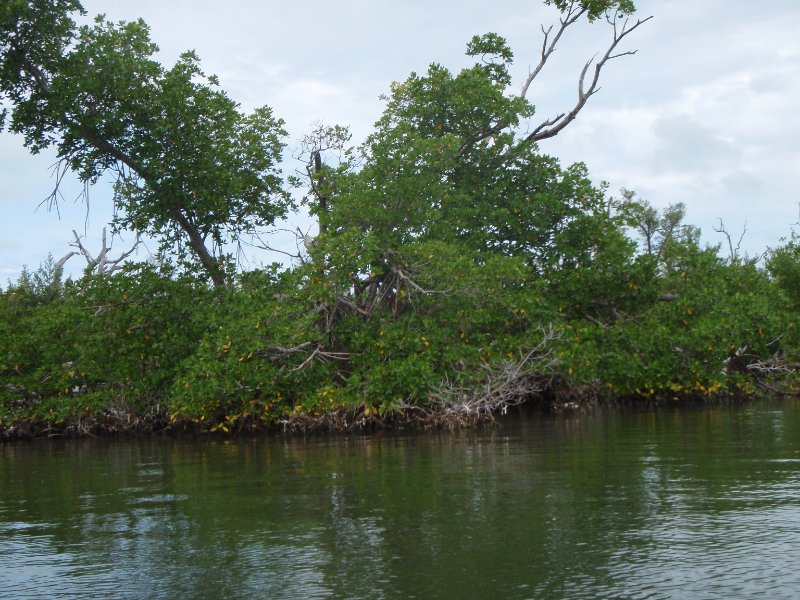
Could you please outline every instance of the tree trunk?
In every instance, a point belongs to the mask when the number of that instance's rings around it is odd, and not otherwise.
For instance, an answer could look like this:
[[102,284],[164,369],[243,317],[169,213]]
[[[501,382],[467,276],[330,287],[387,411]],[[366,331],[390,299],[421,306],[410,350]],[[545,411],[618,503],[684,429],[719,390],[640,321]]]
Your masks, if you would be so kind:
[[221,288],[225,286],[226,280],[224,270],[219,260],[214,257],[209,251],[205,244],[205,240],[196,226],[180,209],[174,208],[170,210],[170,216],[182,228],[189,238],[190,245],[196,254],[204,268],[211,278],[213,283],[216,288]]

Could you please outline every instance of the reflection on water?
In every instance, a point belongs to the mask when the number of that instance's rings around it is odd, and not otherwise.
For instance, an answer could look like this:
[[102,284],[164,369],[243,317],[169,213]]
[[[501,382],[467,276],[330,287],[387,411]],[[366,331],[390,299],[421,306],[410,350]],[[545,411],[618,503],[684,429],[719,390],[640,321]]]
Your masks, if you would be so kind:
[[0,594],[18,598],[49,597],[226,597],[246,595],[281,598],[665,598],[798,597],[800,586],[800,403],[773,404],[650,412],[604,412],[575,418],[517,414],[496,428],[475,432],[296,439],[277,438],[104,440],[0,444]]

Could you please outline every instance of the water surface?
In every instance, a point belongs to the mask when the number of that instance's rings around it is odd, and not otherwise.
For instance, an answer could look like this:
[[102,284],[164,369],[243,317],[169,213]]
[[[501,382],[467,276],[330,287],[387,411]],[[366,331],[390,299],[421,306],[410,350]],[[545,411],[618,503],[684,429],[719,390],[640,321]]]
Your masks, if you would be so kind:
[[513,415],[497,427],[475,432],[293,438],[167,438],[9,443],[0,445],[0,597],[35,598],[271,597],[282,598],[796,598],[800,590],[800,403],[776,401],[744,406],[652,411],[607,411],[573,416]]

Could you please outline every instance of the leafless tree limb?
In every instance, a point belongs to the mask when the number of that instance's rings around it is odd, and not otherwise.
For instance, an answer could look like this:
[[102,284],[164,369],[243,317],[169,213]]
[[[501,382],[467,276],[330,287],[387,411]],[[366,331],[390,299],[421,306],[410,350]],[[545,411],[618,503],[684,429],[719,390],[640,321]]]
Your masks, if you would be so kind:
[[95,258],[82,244],[81,237],[74,229],[73,234],[76,241],[69,244],[79,250],[68,253],[56,263],[56,268],[62,268],[71,257],[79,254],[83,255],[87,263],[87,267],[89,271],[96,275],[103,275],[112,273],[122,268],[122,263],[138,248],[140,241],[138,234],[136,240],[129,250],[128,250],[115,259],[109,258],[108,254],[112,248],[107,242],[107,232],[105,226],[102,231],[101,245],[101,249]]
[[300,243],[303,238],[302,234],[298,235],[299,227],[297,231],[281,228],[277,228],[270,231],[269,233],[284,232],[289,233],[295,236],[297,252],[293,253],[272,246],[268,243],[264,241],[260,234],[256,232],[252,234],[252,237],[260,243],[244,242],[249,246],[271,252],[275,252],[289,257],[302,263],[305,262],[300,247]]
[[719,220],[719,225],[712,227],[714,231],[723,235],[726,239],[729,251],[729,257],[730,261],[735,261],[740,258],[739,254],[742,242],[747,232],[747,224],[745,223],[743,227],[742,232],[737,241],[735,247],[734,247],[731,234],[727,230],[721,218]]
[[56,262],[55,267],[55,272],[59,272],[63,271],[64,266],[69,259],[74,256],[78,255],[80,253],[72,251],[65,255],[58,261]]
[[273,361],[280,361],[289,356],[310,352],[301,363],[291,369],[292,373],[305,369],[315,362],[338,361],[347,361],[350,357],[352,353],[330,351],[325,349],[322,343],[317,341],[308,341],[292,346],[283,346],[276,344],[271,344],[257,354]]
[[[627,17],[620,21],[621,17],[616,13],[612,16],[607,14],[607,19],[613,30],[613,40],[600,60],[595,62],[596,56],[586,62],[580,74],[578,85],[578,99],[574,107],[568,112],[547,120],[537,126],[526,137],[526,141],[538,141],[556,136],[560,132],[575,119],[592,95],[599,91],[598,84],[603,67],[611,60],[624,56],[636,54],[636,50],[614,53],[615,49],[624,38],[640,26],[653,18],[652,16],[637,20],[634,24],[629,26],[629,21]],[[531,83],[538,74],[553,51],[558,40],[566,27],[575,22],[585,9],[577,10],[572,2],[565,18],[561,19],[561,27],[548,45],[547,40],[551,29],[545,30],[545,39],[539,65],[530,74],[523,87],[522,96],[526,94]],[[587,76],[593,62],[594,70],[587,88]]]
[[753,353],[748,352],[748,346],[743,346],[732,351],[724,362],[723,372],[727,374],[738,373],[750,376],[753,380],[757,388],[763,392],[779,395],[800,395],[797,391],[776,386],[772,380],[800,371],[800,365],[786,362],[781,352],[777,352],[768,358],[763,358]]
[[[616,58],[635,54],[636,50],[614,52],[621,41],[628,35],[640,26],[653,18],[652,16],[637,20],[632,26],[629,19],[614,11],[613,16],[607,14],[606,19],[613,29],[612,41],[599,61],[595,62],[596,56],[586,62],[580,74],[578,89],[578,99],[574,107],[568,112],[563,112],[542,122],[523,138],[529,143],[553,137],[559,133],[576,118],[591,96],[597,92],[601,72],[606,63]],[[533,82],[540,73],[553,53],[565,30],[588,11],[575,0],[569,5],[564,15],[559,21],[559,27],[553,35],[553,27],[546,28],[542,27],[543,39],[539,62],[529,73],[521,88],[520,97],[525,98]],[[510,126],[509,122],[500,122],[491,127],[481,129],[466,139],[460,148],[457,158],[465,156],[477,144],[498,134]],[[587,76],[594,62],[594,69],[587,88]]]
[[572,2],[569,7],[564,17],[560,18],[560,26],[553,38],[549,38],[553,28],[552,24],[547,30],[543,25],[542,30],[544,35],[541,52],[540,60],[536,67],[530,71],[528,76],[522,86],[520,97],[526,97],[529,87],[542,70],[550,56],[555,50],[557,44],[565,30],[579,19],[588,9],[579,7],[576,2]]
[[[460,373],[453,379],[446,379],[430,396],[432,407],[430,416],[445,422],[467,422],[487,418],[499,411],[504,413],[509,407],[519,404],[544,391],[547,387],[558,361],[553,348],[553,342],[559,338],[559,334],[553,329],[542,329],[542,339],[536,345],[525,352],[520,352],[518,360],[511,359],[494,364],[482,364],[483,374],[478,383],[464,373]],[[418,407],[404,403],[399,408],[424,410]]]

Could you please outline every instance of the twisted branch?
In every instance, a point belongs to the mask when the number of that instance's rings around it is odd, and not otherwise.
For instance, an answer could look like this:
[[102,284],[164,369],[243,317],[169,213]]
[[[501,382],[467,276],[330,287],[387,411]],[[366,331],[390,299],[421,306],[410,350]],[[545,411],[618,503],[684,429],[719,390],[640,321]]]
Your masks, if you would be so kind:
[[[595,57],[586,62],[580,74],[578,85],[578,99],[575,105],[569,112],[560,114],[539,124],[524,140],[529,141],[537,141],[553,137],[559,133],[574,120],[592,95],[599,91],[598,85],[601,72],[608,61],[624,56],[636,54],[636,50],[614,53],[615,49],[624,38],[640,26],[653,18],[652,16],[637,20],[635,24],[629,27],[629,19],[625,18],[620,24],[620,16],[616,13],[613,17],[607,14],[607,19],[613,30],[613,37],[611,43],[600,60],[595,63],[593,75],[587,89],[586,84],[586,78]],[[561,26],[548,47],[547,38],[552,28],[545,31],[545,38],[540,62],[525,82],[521,95],[525,96],[532,81],[538,74],[553,51],[556,43],[566,27],[573,23],[586,9],[575,11],[573,2],[567,12],[567,17],[561,20]]]
[[[548,387],[558,361],[551,343],[560,338],[560,334],[552,329],[542,329],[542,340],[518,359],[505,361],[495,364],[482,364],[483,373],[478,382],[463,372],[459,372],[454,379],[448,378],[429,396],[432,408],[429,417],[442,422],[474,421],[489,418],[498,411],[505,413],[509,407],[520,404],[545,391]],[[421,408],[403,402],[400,408],[428,412]]]

